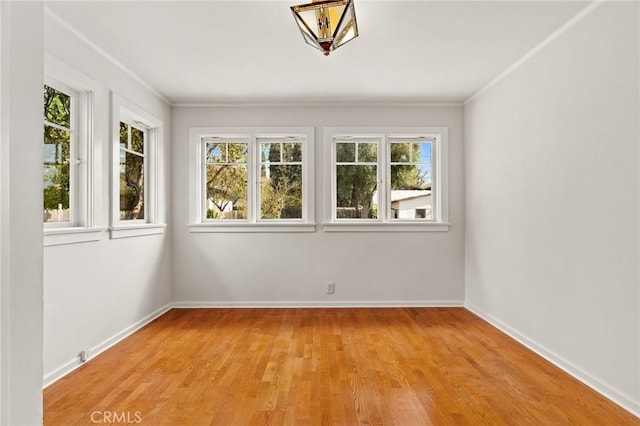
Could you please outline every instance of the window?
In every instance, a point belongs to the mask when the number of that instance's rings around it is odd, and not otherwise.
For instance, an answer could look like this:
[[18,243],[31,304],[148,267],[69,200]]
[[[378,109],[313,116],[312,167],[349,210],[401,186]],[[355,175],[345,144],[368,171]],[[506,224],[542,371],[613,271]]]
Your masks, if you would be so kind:
[[113,115],[114,119],[112,127],[113,141],[113,165],[111,231],[111,238],[130,237],[163,233],[165,227],[163,213],[160,207],[161,203],[163,134],[163,125],[162,121],[140,108],[115,94],[112,94]]
[[206,193],[206,219],[215,220],[238,219],[243,220],[248,218],[248,188],[249,184],[248,153],[249,142],[240,138],[223,139],[216,137],[202,140],[205,153],[205,180],[204,184]]
[[387,230],[448,230],[448,217],[446,184],[447,128],[414,128],[366,129],[324,128],[327,163],[330,167],[330,180],[325,183],[328,189],[325,201],[328,205],[326,230],[372,231]]
[[99,86],[92,80],[63,62],[46,53],[44,62],[45,82],[43,90],[43,208],[44,246],[86,242],[100,240],[103,235],[103,229],[95,227],[94,194],[97,186],[94,177],[99,159],[94,158],[93,110],[96,96],[101,97]]
[[144,178],[147,173],[145,170],[145,145],[148,138],[147,133],[147,129],[126,121],[120,121],[120,130],[119,187],[120,191],[119,202],[119,217],[120,221],[131,220],[144,220],[145,216],[145,189]]
[[193,128],[190,133],[193,147],[191,161],[192,169],[199,171],[192,178],[192,224],[189,229],[193,232],[313,231],[313,128]]
[[44,85],[44,114],[43,203],[43,220],[45,224],[53,224],[69,226],[74,226],[78,220],[78,214],[76,205],[78,196],[76,188],[77,184],[77,168],[76,154],[78,142],[77,94],[70,89],[59,84]]

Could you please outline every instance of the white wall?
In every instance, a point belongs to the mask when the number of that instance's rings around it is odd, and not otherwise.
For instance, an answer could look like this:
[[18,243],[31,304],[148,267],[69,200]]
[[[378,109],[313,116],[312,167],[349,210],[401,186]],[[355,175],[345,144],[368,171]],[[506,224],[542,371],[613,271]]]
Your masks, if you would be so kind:
[[[96,351],[102,349],[122,333],[165,307],[172,299],[172,288],[169,234],[110,240],[106,231],[101,241],[46,247],[44,251],[44,372],[46,384],[79,364],[78,354],[85,349]],[[109,222],[109,166],[110,116],[109,91],[113,91],[165,122],[165,171],[169,172],[170,120],[171,112],[169,106],[48,14],[45,17],[45,49],[47,53],[97,82],[98,88],[95,95],[96,193],[97,226],[107,229]],[[168,210],[169,184],[161,195],[163,209]]]
[[[174,297],[177,302],[188,304],[240,305],[249,304],[283,305],[301,303],[311,304],[362,303],[377,304],[394,303],[398,304],[461,303],[464,299],[464,263],[462,107],[330,107],[224,107],[199,108],[179,107],[173,109],[173,185]],[[324,168],[323,164],[321,126],[449,126],[450,232],[382,233],[326,233],[320,229],[313,233],[296,233],[192,234],[187,230],[189,173],[188,166],[189,127],[196,126],[316,126],[316,150],[315,217],[320,222],[323,214]],[[335,295],[325,295],[327,281],[335,282]]]
[[41,2],[14,3],[0,2],[1,49],[0,90],[2,94],[0,109],[0,249],[1,318],[0,345],[0,424],[31,425],[42,423],[42,300],[43,290],[42,267],[42,232],[41,217],[42,193],[33,193],[32,188],[41,187],[42,182],[42,89],[43,16]]
[[466,235],[466,288],[468,306],[637,414],[640,413],[639,138],[639,3],[604,3],[497,84],[465,107]]

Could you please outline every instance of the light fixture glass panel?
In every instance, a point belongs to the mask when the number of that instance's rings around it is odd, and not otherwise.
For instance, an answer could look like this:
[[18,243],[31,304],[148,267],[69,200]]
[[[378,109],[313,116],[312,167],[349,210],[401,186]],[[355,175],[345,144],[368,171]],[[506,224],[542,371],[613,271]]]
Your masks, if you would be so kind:
[[298,11],[297,14],[298,15],[297,20],[302,21],[297,24],[301,27],[301,29],[305,28],[305,24],[311,32],[316,38],[320,37],[318,24],[318,20],[316,14],[316,9],[309,9],[311,10]]
[[345,10],[346,5],[342,4],[343,5],[337,5],[332,7],[326,8],[328,13],[330,25],[330,35],[335,36],[338,25],[340,23],[340,19]]
[[352,2],[350,4],[340,25],[335,34],[333,46],[334,49],[346,43],[354,38],[358,35],[357,25],[355,15],[355,10]]
[[[315,48],[322,51],[323,50],[317,41],[317,37],[312,33],[308,29],[304,22],[295,11],[293,14],[297,24],[300,29],[304,39],[306,43]],[[315,29],[315,26],[310,27]]]
[[307,44],[317,49],[322,51],[323,50],[322,48],[315,38],[313,38],[304,31],[302,33],[304,39]]

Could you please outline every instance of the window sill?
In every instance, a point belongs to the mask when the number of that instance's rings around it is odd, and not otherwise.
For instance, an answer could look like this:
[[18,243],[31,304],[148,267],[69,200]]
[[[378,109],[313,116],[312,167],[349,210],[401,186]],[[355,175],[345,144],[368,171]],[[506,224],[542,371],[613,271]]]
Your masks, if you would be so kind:
[[163,234],[167,225],[165,224],[143,223],[145,224],[118,225],[110,227],[110,235],[111,239],[127,238],[151,235]]
[[98,241],[103,238],[104,228],[67,227],[69,228],[48,228],[43,231],[43,243],[44,247],[70,244]]
[[323,231],[328,232],[444,232],[448,231],[450,227],[450,223],[439,222],[413,223],[404,222],[394,223],[327,223],[323,224]]
[[201,223],[188,225],[189,232],[194,233],[277,233],[288,232],[292,233],[305,232],[315,232],[316,228],[316,223],[301,223],[247,223],[237,224],[223,223],[219,224],[215,223]]

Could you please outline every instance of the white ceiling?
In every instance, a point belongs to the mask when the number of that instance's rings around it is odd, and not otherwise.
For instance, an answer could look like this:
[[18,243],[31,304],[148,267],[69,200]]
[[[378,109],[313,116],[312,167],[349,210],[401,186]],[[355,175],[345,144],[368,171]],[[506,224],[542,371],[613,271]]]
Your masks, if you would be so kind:
[[585,7],[586,3],[578,1],[441,1],[377,1],[355,0],[360,36],[327,57],[304,43],[288,6],[307,2],[291,0],[287,2],[271,1],[56,2],[47,2],[48,9],[174,103],[399,102],[459,102],[465,100],[516,61]]

